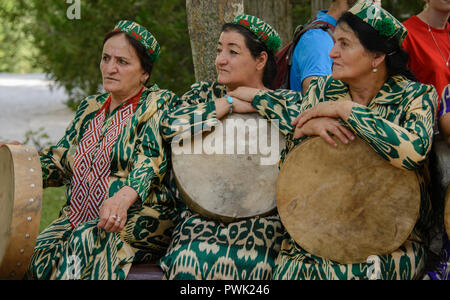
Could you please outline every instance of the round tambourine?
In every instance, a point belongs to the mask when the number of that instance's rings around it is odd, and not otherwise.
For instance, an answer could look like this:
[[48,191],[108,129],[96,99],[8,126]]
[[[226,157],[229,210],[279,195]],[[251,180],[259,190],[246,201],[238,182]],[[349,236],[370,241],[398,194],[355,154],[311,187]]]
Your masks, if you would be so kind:
[[365,262],[369,256],[391,253],[404,243],[412,231],[419,216],[420,202],[420,185],[415,172],[396,168],[380,157],[373,149],[360,139],[356,139],[348,145],[341,144],[337,147],[331,146],[318,137],[314,137],[307,140],[297,146],[287,157],[281,169],[277,184],[277,207],[281,220],[291,237],[304,249],[312,254],[344,264]]
[[241,114],[233,113],[223,119],[220,125],[215,127],[211,133],[207,131],[184,141],[181,147],[172,145],[172,159],[175,181],[182,197],[190,209],[206,217],[227,223],[256,216],[264,216],[276,212],[275,196],[278,173],[278,163],[281,151],[284,147],[285,143],[284,137],[274,125],[255,113],[249,114]]

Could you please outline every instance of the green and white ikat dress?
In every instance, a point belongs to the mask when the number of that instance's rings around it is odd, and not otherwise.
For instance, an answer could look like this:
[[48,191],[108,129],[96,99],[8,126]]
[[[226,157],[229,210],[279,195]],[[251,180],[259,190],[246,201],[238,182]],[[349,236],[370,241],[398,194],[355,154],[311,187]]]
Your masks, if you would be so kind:
[[[170,194],[166,174],[170,168],[170,146],[164,142],[160,132],[160,121],[166,114],[169,109],[178,105],[179,98],[169,91],[160,89],[155,86],[150,89],[145,88],[136,96],[111,112],[106,111],[100,123],[95,123],[109,97],[109,93],[88,97],[82,101],[72,122],[68,127],[64,136],[56,145],[45,150],[41,156],[44,187],[66,186],[67,203],[62,210],[59,218],[55,221],[39,235],[26,278],[31,279],[125,279],[133,261],[143,262],[161,257],[168,247],[174,225],[179,214],[176,201]],[[108,233],[104,230],[97,228],[98,215],[83,215],[85,211],[92,212],[88,207],[94,199],[102,201],[118,192],[124,186],[130,186],[139,194],[138,201],[129,209],[125,228],[119,233]],[[87,195],[81,204],[86,205],[78,210],[73,208],[75,194],[79,195],[82,192],[73,190],[81,184],[74,179],[77,172],[84,176],[81,181],[87,188]],[[84,142],[86,152],[91,151],[92,155],[87,161],[92,163],[90,169],[76,165],[76,159]],[[93,173],[93,166],[98,158],[106,154],[107,159],[105,164],[107,172],[104,177]],[[92,142],[83,136],[93,132],[98,129],[98,135]],[[104,180],[104,190],[93,188],[100,179]],[[75,213],[87,217],[77,220],[71,218]],[[120,127],[116,121],[125,118]],[[108,140],[109,136],[115,136],[115,140]],[[93,178],[92,182],[86,179],[84,178]]]
[[[427,255],[428,232],[430,224],[431,210],[431,203],[425,180],[426,171],[424,165],[431,148],[433,135],[433,126],[438,98],[434,87],[411,81],[402,76],[393,76],[388,79],[375,98],[366,106],[355,104],[349,118],[344,124],[359,137],[372,147],[375,152],[396,167],[417,171],[421,187],[421,200],[420,217],[412,233],[402,246],[391,254],[379,256],[380,268],[379,279],[413,279],[419,277],[424,268]],[[287,90],[279,90],[271,92],[260,91],[251,103],[265,118],[278,120],[282,131],[287,138],[286,148],[282,151],[281,165],[290,151],[305,139],[293,139],[294,128],[290,124],[301,112],[321,102],[351,100],[348,86],[341,81],[335,80],[329,75],[313,81],[304,97],[295,92]],[[295,280],[300,279],[335,280],[368,279],[368,263],[342,264],[319,257],[307,252],[286,234],[283,240],[280,253],[276,260],[274,279],[282,279]]]
[[[248,280],[271,279],[276,258],[280,249],[282,237],[284,231],[278,215],[250,218],[226,224],[206,218],[186,208],[181,215],[181,220],[175,228],[171,243],[165,256],[160,259],[159,263],[164,272],[166,279],[211,279]],[[181,97],[183,105],[172,111],[162,123],[162,130],[166,139],[171,140],[178,136],[192,135],[202,130],[208,130],[217,123],[214,99],[223,98],[226,93],[226,87],[216,82],[200,82],[193,85],[190,91]],[[182,123],[186,126],[178,126]]]

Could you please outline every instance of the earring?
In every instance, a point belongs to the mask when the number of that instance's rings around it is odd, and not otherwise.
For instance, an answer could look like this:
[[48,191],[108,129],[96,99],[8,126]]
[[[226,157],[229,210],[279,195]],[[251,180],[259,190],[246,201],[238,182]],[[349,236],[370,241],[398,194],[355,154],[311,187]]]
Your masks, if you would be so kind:
[[377,68],[373,68],[372,72],[373,70],[373,73],[377,73],[378,71],[378,69]]

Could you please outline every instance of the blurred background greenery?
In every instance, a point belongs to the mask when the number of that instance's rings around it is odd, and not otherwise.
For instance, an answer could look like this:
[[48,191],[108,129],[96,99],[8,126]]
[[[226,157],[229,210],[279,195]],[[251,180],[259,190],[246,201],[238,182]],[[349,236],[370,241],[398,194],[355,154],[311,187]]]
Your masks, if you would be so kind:
[[[178,94],[186,92],[195,80],[186,16],[185,0],[144,1],[140,0],[81,0],[81,19],[69,19],[66,14],[70,4],[63,0],[0,0],[0,73],[45,73],[61,87],[65,89],[69,97],[67,101],[68,106],[75,109],[80,99],[86,96],[98,93],[101,88],[101,80],[99,65],[104,34],[111,30],[117,21],[123,19],[134,20],[150,29],[162,46],[160,59],[155,66],[151,81],[157,83],[160,87],[171,90]],[[42,213],[41,230],[57,217],[60,209],[65,202],[64,189],[60,188],[45,189]],[[424,0],[382,0],[383,6],[401,21],[423,10]],[[291,0],[292,8],[292,18],[294,27],[307,22],[311,17],[311,0]]]
[[[125,19],[133,20],[151,29],[162,46],[160,59],[155,67],[152,80],[162,87],[180,94],[185,92],[194,81],[194,73],[186,19],[185,0],[144,1],[140,0],[121,1],[117,0],[81,0],[81,18],[70,20],[66,14],[70,4],[62,0],[0,0],[0,72],[13,73],[46,73],[61,86],[65,88],[70,98],[68,102],[74,109],[81,98],[98,92],[101,82],[99,67],[99,58],[101,54],[103,37],[111,29],[118,20]],[[419,12],[424,4],[424,0],[383,0],[383,6],[401,20]],[[310,19],[311,0],[292,0],[292,16],[294,28]]]

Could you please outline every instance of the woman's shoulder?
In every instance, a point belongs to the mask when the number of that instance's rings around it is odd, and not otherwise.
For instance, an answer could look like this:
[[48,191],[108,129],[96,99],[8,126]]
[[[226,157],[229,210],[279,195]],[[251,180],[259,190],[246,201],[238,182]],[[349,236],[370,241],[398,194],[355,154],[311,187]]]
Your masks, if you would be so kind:
[[225,85],[221,84],[216,81],[198,81],[200,82],[193,83],[190,88],[192,89],[190,90],[202,89],[202,90],[218,88],[221,89],[225,88]]
[[397,75],[399,76],[395,76],[391,77],[391,84],[390,88],[394,90],[398,89],[402,90],[409,95],[413,96],[418,95],[420,95],[428,93],[431,95],[436,93],[436,88],[432,85],[424,84],[417,81],[411,80],[401,75]]
[[77,108],[77,114],[79,114],[87,111],[94,111],[100,109],[107,99],[110,94],[110,93],[106,92],[105,93],[97,94],[88,96],[81,100]]
[[163,89],[156,85],[156,84],[151,87],[147,88],[143,91],[143,95],[141,97],[141,104],[143,104],[147,107],[153,103],[156,103],[158,106],[160,108],[166,105],[167,105],[173,101],[176,101],[178,97],[175,93],[167,89]]
[[317,77],[311,81],[310,85],[310,89],[315,89],[317,93],[330,94],[336,93],[340,93],[344,91],[346,92],[348,90],[348,86],[343,82],[339,80],[334,79],[331,75],[327,75],[325,76],[321,76]]
[[222,92],[226,90],[226,86],[217,82],[218,81],[200,81],[191,85],[191,90],[196,90],[207,91],[211,90],[217,92],[219,91]]
[[170,98],[175,96],[177,95],[173,92],[167,89],[163,89],[158,86],[159,85],[154,84],[154,85],[148,88],[147,88],[143,91],[144,97],[145,99],[149,100],[156,97],[165,98]]
[[194,97],[195,98],[199,98],[205,100],[211,100],[217,98],[223,97],[226,93],[226,86],[215,81],[200,81],[191,85],[190,90],[183,95],[183,98],[190,98]]

